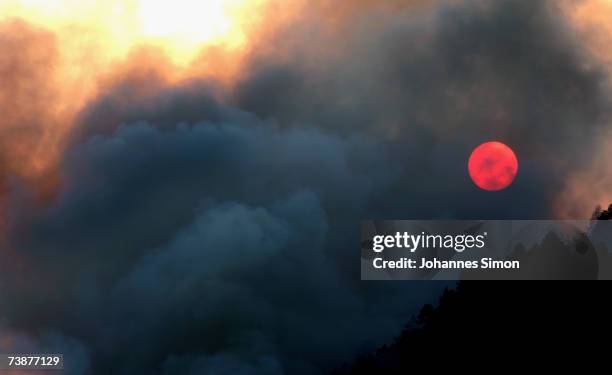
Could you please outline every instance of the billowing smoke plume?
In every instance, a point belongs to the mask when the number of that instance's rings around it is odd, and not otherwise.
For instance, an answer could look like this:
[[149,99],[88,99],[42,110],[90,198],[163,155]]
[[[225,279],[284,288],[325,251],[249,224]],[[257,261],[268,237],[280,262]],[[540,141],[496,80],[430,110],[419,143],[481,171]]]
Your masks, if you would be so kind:
[[[359,220],[367,218],[541,218],[557,216],[559,193],[577,172],[588,169],[601,144],[594,141],[609,129],[609,99],[606,87],[607,70],[592,57],[554,2],[462,1],[448,3],[407,1],[381,7],[365,0],[331,15],[325,1],[317,2],[285,22],[266,27],[252,43],[230,84],[207,75],[184,80],[167,79],[167,70],[144,60],[128,61],[78,113],[65,140],[53,196],[41,203],[36,197],[36,186],[15,176],[5,192],[6,240],[1,253],[20,266],[0,264],[0,327],[10,338],[0,343],[9,350],[16,338],[39,350],[62,351],[74,361],[66,373],[161,374],[303,374],[320,373],[392,338],[424,301],[433,300],[443,284],[364,283],[359,280]],[[516,150],[521,164],[518,180],[509,190],[493,194],[476,189],[466,173],[466,158],[475,145],[491,139],[503,140]],[[43,128],[47,114],[41,111],[34,122]]]

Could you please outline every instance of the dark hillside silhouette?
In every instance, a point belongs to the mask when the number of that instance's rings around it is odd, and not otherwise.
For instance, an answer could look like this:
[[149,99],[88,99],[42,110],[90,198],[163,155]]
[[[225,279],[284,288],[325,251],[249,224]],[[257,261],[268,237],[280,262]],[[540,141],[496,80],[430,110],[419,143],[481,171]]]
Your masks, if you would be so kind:
[[[421,368],[433,369],[439,366],[452,366],[456,369],[478,369],[480,361],[497,361],[502,368],[505,360],[509,363],[519,362],[527,356],[536,356],[549,352],[555,353],[551,361],[555,362],[575,358],[586,351],[590,351],[595,343],[603,340],[602,348],[612,332],[612,316],[608,302],[610,293],[607,282],[493,282],[461,281],[455,289],[448,289],[443,293],[437,306],[427,305],[423,307],[411,326],[403,331],[391,344],[383,346],[374,352],[363,354],[352,363],[335,370],[332,375],[408,374],[417,372]],[[593,217],[601,220],[612,220],[612,204],[608,210],[598,210]]]
[[602,211],[600,207],[597,208],[593,216],[597,219],[600,220],[612,220],[612,204],[610,204],[607,210]]

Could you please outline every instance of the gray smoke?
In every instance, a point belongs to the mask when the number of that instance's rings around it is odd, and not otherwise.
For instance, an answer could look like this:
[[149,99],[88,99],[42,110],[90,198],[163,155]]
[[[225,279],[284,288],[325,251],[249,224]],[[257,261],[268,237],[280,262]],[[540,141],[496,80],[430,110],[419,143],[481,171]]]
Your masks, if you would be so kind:
[[[9,243],[23,258],[34,281],[24,283],[18,272],[2,266],[0,309],[6,328],[35,339],[41,348],[54,348],[55,342],[44,337],[61,337],[80,360],[68,373],[117,374],[310,374],[323,372],[389,340],[398,333],[423,303],[433,301],[445,284],[367,283],[359,281],[359,223],[361,219],[476,218],[543,218],[553,215],[551,203],[564,178],[590,156],[589,145],[608,117],[608,95],[601,87],[603,72],[584,68],[585,55],[550,2],[505,1],[487,3],[472,1],[355,15],[349,27],[336,33],[318,32],[323,17],[313,12],[266,41],[290,57],[282,60],[264,52],[253,55],[242,79],[228,92],[207,81],[146,90],[150,82],[125,79],[85,108],[62,161],[59,194],[49,205],[37,206],[24,185],[14,182],[9,202]],[[493,139],[505,141],[517,151],[521,165],[518,179],[510,189],[494,194],[477,190],[466,175],[466,160],[475,145]]]

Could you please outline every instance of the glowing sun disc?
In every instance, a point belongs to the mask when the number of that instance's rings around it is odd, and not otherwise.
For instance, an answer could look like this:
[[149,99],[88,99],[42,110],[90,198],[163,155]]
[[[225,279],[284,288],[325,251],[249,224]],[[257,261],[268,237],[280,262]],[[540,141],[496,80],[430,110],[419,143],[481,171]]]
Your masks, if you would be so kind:
[[512,184],[515,179],[518,172],[518,160],[513,150],[506,145],[500,142],[486,142],[475,148],[470,157],[468,163],[468,168],[469,174],[474,183],[481,189],[489,191],[497,191],[505,189]]

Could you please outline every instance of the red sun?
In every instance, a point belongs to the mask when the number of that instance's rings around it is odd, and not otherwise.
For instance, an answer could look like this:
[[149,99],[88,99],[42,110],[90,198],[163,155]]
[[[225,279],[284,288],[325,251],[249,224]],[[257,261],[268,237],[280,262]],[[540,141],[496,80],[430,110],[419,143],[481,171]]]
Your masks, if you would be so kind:
[[470,176],[476,185],[482,189],[489,191],[498,191],[507,188],[514,180],[518,171],[518,161],[516,156],[512,149],[506,145],[500,142],[486,142],[475,148],[470,157],[468,163],[468,168]]

